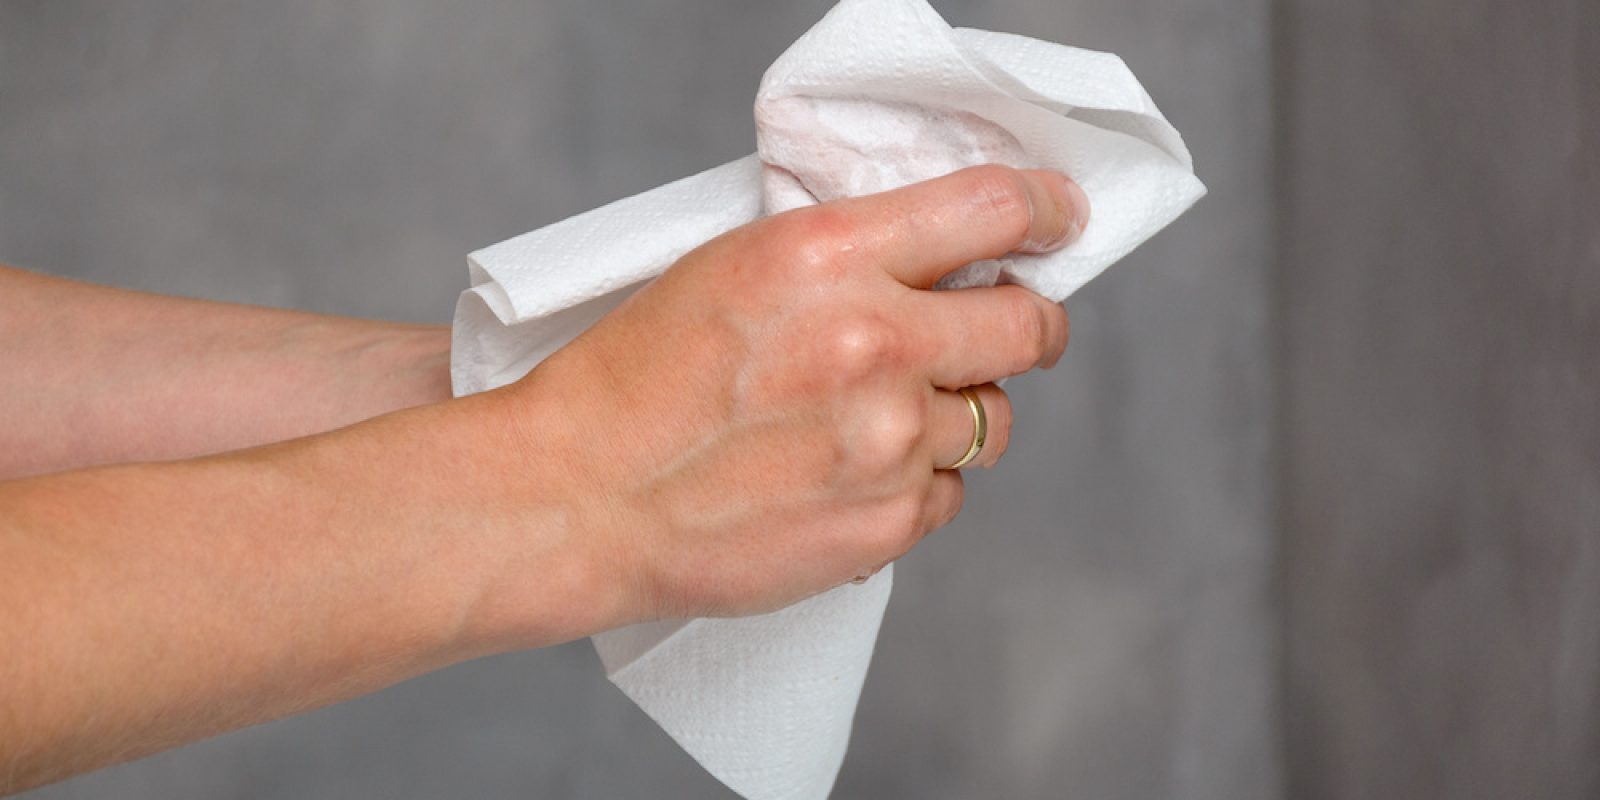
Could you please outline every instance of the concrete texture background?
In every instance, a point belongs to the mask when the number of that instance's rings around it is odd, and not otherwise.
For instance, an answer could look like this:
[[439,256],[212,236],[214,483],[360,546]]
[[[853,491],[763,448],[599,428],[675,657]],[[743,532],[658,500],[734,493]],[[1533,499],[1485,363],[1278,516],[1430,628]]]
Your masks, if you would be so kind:
[[[1001,470],[971,476],[964,515],[903,562],[837,797],[1593,797],[1600,793],[1600,297],[1600,162],[1596,134],[1600,22],[1589,0],[1525,4],[1268,0],[934,2],[954,23],[1017,32],[1122,54],[1188,140],[1212,193],[1193,212],[1071,300],[1075,341],[1057,370],[1009,383],[1024,431]],[[447,322],[470,250],[743,154],[754,146],[749,104],[760,72],[829,2],[340,2],[0,2],[0,261],[141,289],[368,316]],[[465,664],[350,703],[226,736],[38,791],[33,797],[729,797],[604,680],[589,645],[581,643]]]
[[1359,0],[1290,0],[1280,27],[1281,122],[1280,337],[1283,357],[1283,459],[1289,796],[1297,798],[1600,798],[1600,6],[1590,0],[1519,3]]

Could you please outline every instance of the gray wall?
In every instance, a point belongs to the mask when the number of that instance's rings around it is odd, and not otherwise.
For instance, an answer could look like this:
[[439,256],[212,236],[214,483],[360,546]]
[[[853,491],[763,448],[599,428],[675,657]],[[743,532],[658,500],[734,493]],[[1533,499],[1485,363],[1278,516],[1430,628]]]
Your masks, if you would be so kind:
[[1448,0],[1292,0],[1284,5],[1281,45],[1281,299],[1285,568],[1288,608],[1286,683],[1290,795],[1297,798],[1600,798],[1600,5],[1591,0],[1501,3]]

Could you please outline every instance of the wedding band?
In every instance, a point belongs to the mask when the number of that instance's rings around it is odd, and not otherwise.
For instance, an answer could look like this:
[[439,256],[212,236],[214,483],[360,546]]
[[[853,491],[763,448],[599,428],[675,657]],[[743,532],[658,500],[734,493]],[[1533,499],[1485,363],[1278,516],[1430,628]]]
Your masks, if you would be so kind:
[[974,422],[974,432],[972,441],[966,453],[954,463],[944,469],[958,469],[972,461],[982,449],[985,443],[987,432],[987,422],[983,404],[977,394],[976,390],[971,387],[963,387],[958,391],[966,399],[972,414]]

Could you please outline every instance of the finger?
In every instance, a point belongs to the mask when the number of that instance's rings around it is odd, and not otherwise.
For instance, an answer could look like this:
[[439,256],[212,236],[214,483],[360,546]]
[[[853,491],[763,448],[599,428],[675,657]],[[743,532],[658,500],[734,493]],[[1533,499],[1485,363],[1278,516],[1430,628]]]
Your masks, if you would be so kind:
[[910,287],[929,288],[942,276],[966,264],[1015,252],[1045,252],[1065,245],[1080,234],[1089,214],[1087,197],[1075,183],[1059,173],[1043,170],[1021,170],[998,165],[983,165],[881,193],[826,203],[848,220],[854,254],[879,267]]
[[924,536],[954,520],[958,515],[964,503],[964,480],[959,470],[944,470],[935,472],[925,508]]
[[1028,371],[1036,367],[1052,367],[1060,360],[1070,336],[1070,325],[1065,307],[1017,284],[933,292],[913,292],[914,318],[925,321],[920,330],[931,358],[927,363],[927,378],[934,386],[952,389],[989,382]]
[[[933,455],[933,467],[942,472],[952,471],[947,468],[963,457],[974,441],[975,421],[972,410],[965,397],[957,391],[936,390],[931,406],[929,426]],[[985,440],[979,453],[963,467],[992,467],[1007,449],[1012,421],[1012,406],[1005,391],[991,382],[973,387],[983,408],[987,428]]]
[[[952,521],[959,513],[964,502],[964,480],[959,470],[942,470],[932,473],[929,490],[923,501],[921,525],[915,540],[905,542],[897,558],[928,534]],[[881,562],[870,568],[861,570],[848,582],[856,584],[865,583],[894,560]]]

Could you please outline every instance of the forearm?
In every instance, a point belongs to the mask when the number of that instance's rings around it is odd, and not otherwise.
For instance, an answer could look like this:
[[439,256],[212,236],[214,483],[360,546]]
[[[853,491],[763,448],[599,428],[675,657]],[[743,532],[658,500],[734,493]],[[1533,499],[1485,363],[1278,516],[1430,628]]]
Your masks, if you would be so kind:
[[336,432],[242,452],[181,462],[107,467],[0,484],[0,763],[0,790],[15,790],[227,730],[351,697],[463,659],[509,648],[538,646],[581,636],[613,623],[618,606],[598,576],[598,562],[573,535],[572,513],[557,476],[531,472],[526,452],[493,433],[502,400],[491,394],[390,415]]
[[100,464],[190,457],[250,446],[328,430],[389,411],[449,398],[448,329],[436,326],[404,325],[155,295],[57,279],[0,266],[0,426],[0,479]]

